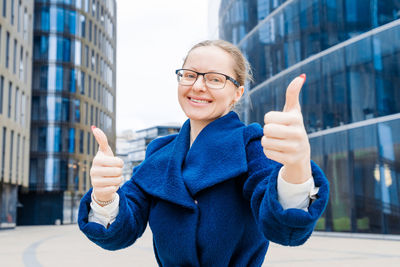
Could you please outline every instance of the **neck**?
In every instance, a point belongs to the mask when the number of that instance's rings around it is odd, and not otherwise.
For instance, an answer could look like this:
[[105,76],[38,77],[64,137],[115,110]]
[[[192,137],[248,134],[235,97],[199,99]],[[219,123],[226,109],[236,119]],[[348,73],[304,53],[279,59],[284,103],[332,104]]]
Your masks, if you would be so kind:
[[192,145],[195,139],[196,139],[198,135],[211,121],[200,121],[192,120],[191,118],[190,123],[190,146]]

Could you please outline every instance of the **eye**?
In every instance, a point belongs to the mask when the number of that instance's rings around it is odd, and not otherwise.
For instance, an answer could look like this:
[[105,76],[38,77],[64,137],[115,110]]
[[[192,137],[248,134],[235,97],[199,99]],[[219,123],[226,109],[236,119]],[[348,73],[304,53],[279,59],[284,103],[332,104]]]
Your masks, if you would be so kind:
[[183,73],[183,77],[186,78],[191,79],[196,78],[197,74],[196,76],[196,73],[188,71],[186,71]]
[[209,73],[206,78],[209,82],[216,83],[223,83],[225,79],[226,78],[222,75],[218,74]]

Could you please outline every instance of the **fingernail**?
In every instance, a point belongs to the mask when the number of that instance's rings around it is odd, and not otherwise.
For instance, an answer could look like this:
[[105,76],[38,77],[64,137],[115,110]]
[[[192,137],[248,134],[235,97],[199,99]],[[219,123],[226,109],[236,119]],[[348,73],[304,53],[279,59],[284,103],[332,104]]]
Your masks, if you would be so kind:
[[92,125],[91,127],[92,131],[97,128],[95,127],[97,126]]
[[304,74],[299,75],[299,77],[304,79],[304,83],[306,80],[306,74],[302,73]]

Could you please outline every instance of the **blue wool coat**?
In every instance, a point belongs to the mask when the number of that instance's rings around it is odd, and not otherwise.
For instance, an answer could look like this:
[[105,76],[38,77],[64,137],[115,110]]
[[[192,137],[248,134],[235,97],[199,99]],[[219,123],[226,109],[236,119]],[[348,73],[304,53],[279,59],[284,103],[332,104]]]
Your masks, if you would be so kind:
[[277,174],[282,165],[267,158],[263,152],[260,141],[263,134],[262,128],[257,123],[246,126],[240,121],[236,113],[232,112],[212,122],[203,129],[190,148],[190,123],[188,119],[178,134],[159,138],[150,143],[146,152],[146,159],[134,169],[132,178],[119,189],[120,201],[119,214],[108,230],[98,223],[88,222],[88,214],[90,210],[91,190],[82,198],[78,215],[79,227],[89,239],[105,249],[114,250],[124,248],[132,244],[144,231],[148,221],[153,233],[153,242],[156,258],[160,266],[261,266],[268,247],[269,241],[292,246],[303,244],[310,236],[317,220],[325,209],[328,199],[328,182],[322,171],[315,163],[311,162],[315,186],[320,187],[317,199],[311,204],[307,212],[299,209],[283,209],[278,200],[277,193]]

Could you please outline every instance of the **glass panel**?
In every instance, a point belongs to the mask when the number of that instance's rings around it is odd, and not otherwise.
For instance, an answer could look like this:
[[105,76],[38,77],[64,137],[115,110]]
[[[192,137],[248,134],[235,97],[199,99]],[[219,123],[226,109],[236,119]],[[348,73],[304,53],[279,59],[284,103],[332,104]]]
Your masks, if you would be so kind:
[[326,156],[326,175],[330,182],[330,200],[332,223],[333,231],[351,231],[351,204],[352,202],[349,182],[347,177],[349,173],[348,155],[347,150],[348,150],[347,133],[345,132],[340,132],[338,133],[330,134],[323,137],[324,147],[324,152]]

